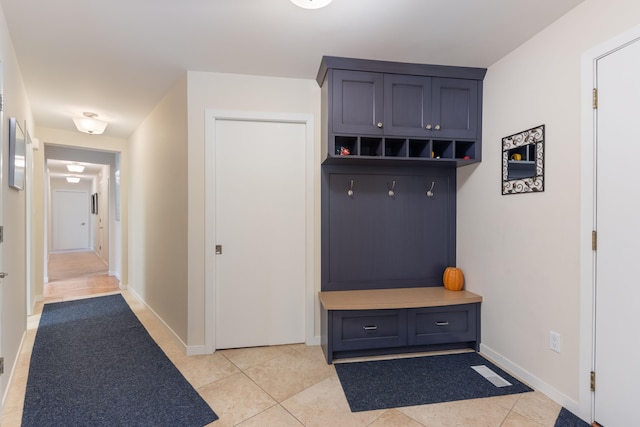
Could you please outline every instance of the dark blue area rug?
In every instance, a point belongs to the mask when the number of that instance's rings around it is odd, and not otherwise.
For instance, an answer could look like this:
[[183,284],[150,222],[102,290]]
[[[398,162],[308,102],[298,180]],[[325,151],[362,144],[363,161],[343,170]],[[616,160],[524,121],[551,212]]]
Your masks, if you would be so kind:
[[22,426],[203,426],[218,419],[217,416],[156,344],[120,294],[96,298],[51,304],[45,304],[36,336],[31,359],[24,406]]
[[578,417],[563,407],[560,412],[556,421],[553,427],[589,427],[589,424]]
[[[336,364],[335,367],[352,412],[392,408],[505,395],[532,391],[532,389],[514,378],[477,353],[476,352],[387,360]],[[499,388],[471,367],[479,365],[484,365],[505,380],[512,384]]]

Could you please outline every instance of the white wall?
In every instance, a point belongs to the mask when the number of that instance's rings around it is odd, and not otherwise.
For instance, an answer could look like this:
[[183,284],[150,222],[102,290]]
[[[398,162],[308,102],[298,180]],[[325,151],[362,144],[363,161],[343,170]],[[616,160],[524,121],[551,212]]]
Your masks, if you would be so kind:
[[[189,329],[188,344],[195,347],[203,345],[205,337],[204,284],[204,231],[205,172],[204,147],[205,138],[204,129],[205,109],[232,111],[267,112],[309,114],[314,115],[316,148],[315,158],[319,159],[320,125],[320,89],[315,80],[294,79],[199,72],[188,72],[189,137],[188,206],[189,263],[188,267],[189,287],[188,316]],[[319,269],[320,183],[320,165],[316,164],[314,174],[314,188],[315,202],[314,241],[316,254],[314,280],[316,292],[320,289]],[[319,335],[319,311],[316,303],[316,334]]]
[[[483,295],[482,320],[482,350],[501,361],[571,410],[587,418],[589,405],[580,384],[588,386],[578,368],[582,358],[590,356],[580,353],[580,331],[580,241],[581,107],[584,102],[591,103],[590,93],[581,93],[581,54],[594,46],[640,23],[640,3],[636,0],[588,0],[489,68],[484,84],[483,161],[479,165],[458,169],[458,265],[466,272],[467,289]],[[501,196],[501,138],[541,124],[546,124],[545,193]],[[549,350],[549,330],[561,333],[563,351],[559,354]]]

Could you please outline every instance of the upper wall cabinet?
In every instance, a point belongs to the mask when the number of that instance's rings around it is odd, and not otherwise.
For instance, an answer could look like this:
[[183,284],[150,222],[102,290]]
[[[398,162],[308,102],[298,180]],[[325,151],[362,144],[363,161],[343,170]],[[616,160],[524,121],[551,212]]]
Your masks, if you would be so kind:
[[332,115],[333,131],[339,133],[363,134],[368,135],[382,135],[384,122],[384,83],[383,74],[379,73],[360,72],[356,71],[336,70],[333,74],[334,83],[332,87]]
[[342,163],[357,159],[358,163],[371,162],[399,163],[408,161],[435,162],[452,165],[470,164],[481,160],[481,144],[482,80],[486,73],[485,69],[412,64],[329,57],[324,57],[317,78],[322,90],[323,114],[323,141],[325,149],[325,162]]
[[478,81],[448,78],[433,78],[407,75],[389,74],[384,76],[385,86],[385,121],[387,128],[384,132],[394,135],[398,135],[422,137],[427,136],[438,138],[476,138],[479,112],[478,97]]

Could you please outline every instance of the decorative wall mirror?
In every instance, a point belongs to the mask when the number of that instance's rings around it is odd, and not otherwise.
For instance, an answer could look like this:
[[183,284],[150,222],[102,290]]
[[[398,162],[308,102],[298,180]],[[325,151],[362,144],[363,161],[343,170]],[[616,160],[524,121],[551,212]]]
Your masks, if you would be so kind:
[[540,192],[544,191],[544,146],[545,124],[507,137],[502,138],[502,195],[535,192]]
[[18,190],[24,190],[26,165],[26,147],[25,136],[19,124],[15,118],[11,117],[9,121],[9,186]]

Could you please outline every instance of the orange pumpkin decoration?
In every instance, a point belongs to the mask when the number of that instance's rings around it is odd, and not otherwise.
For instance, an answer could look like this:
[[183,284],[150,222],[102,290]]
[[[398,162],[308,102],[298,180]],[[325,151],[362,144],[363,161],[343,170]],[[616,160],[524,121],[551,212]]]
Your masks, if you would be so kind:
[[444,272],[443,281],[445,289],[453,291],[459,291],[463,289],[464,283],[464,276],[462,270],[458,268],[454,267],[447,267]]

